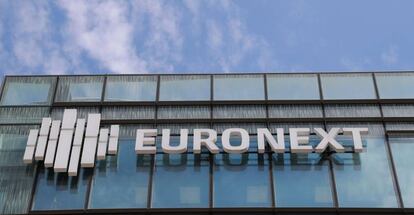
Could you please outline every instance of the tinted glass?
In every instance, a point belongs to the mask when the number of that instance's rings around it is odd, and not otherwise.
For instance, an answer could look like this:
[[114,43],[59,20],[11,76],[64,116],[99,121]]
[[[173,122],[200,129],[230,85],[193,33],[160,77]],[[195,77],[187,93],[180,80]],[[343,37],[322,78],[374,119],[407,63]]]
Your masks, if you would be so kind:
[[1,100],[1,105],[45,105],[50,104],[53,93],[56,78],[52,77],[7,77],[6,80],[3,93]]
[[107,79],[105,94],[105,101],[155,101],[156,97],[157,81],[157,76],[109,76]]
[[33,128],[37,128],[37,126],[0,126],[0,214],[14,214],[27,213],[32,192],[33,183],[35,176],[35,165],[24,164],[22,160],[25,149],[29,130]]
[[414,98],[414,73],[375,73],[377,85],[378,87],[379,97],[383,99],[403,99]]
[[268,74],[267,77],[268,99],[271,100],[316,100],[320,99],[318,83],[317,74]]
[[98,162],[93,180],[89,208],[147,208],[148,183],[151,164],[151,157],[149,156],[136,155],[134,149],[135,143],[135,139],[121,139],[119,142],[119,156],[107,156],[106,160]]
[[411,137],[393,137],[389,139],[390,143],[397,175],[399,183],[400,189],[404,204],[404,207],[409,208],[414,208],[414,167],[413,169],[414,158],[413,154],[414,150],[414,139],[411,135]]
[[257,153],[244,154],[219,154],[214,156],[214,170],[213,175],[214,179],[213,202],[214,207],[271,207],[271,193],[268,160],[265,156],[258,155]]
[[192,154],[177,154],[175,155],[161,154],[156,155],[156,162],[153,179],[152,207],[157,208],[205,208],[209,206],[209,154],[204,154],[200,156]]
[[159,101],[210,101],[210,75],[176,75],[174,76],[161,76]]
[[375,89],[374,86],[373,79],[371,74],[321,74],[321,82],[323,93],[324,99],[333,99],[331,100],[340,99],[376,99]]
[[264,79],[263,75],[214,75],[214,100],[265,100],[264,91]]
[[84,102],[99,101],[101,100],[103,84],[104,77],[99,76],[74,76],[72,77],[60,77],[59,80],[55,101],[58,102]]
[[[341,207],[357,207],[388,208],[398,207],[387,154],[385,144],[385,139],[382,137],[364,137],[364,147],[366,151],[362,153],[337,153],[332,156],[334,163],[334,169],[339,205]],[[352,145],[352,139],[346,137],[336,138],[345,145]]]
[[49,108],[47,107],[4,107],[0,108],[0,123],[17,123],[21,124],[34,123],[38,123],[40,124],[43,117],[49,116]]
[[318,154],[290,154],[286,153],[282,154],[273,155],[273,178],[275,186],[276,207],[332,207],[333,204],[328,161],[324,159]]
[[43,166],[40,165],[37,180],[36,189],[33,202],[32,209],[35,210],[62,210],[83,209],[85,206],[85,202],[88,184],[89,180],[92,175],[92,171],[89,169],[84,170],[84,169],[81,170],[79,175],[75,177],[69,176],[67,172],[61,173],[54,173],[53,169],[47,169]]

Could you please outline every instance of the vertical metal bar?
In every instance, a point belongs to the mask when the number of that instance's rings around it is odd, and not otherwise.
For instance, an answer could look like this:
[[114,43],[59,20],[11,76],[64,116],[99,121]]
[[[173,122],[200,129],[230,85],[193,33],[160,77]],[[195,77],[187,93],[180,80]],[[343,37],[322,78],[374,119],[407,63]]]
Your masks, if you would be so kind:
[[[209,207],[211,210],[214,206],[213,204],[214,198],[214,186],[214,176],[213,178],[214,170],[214,155],[210,153],[209,156]],[[214,76],[212,75],[210,75],[210,106],[209,104],[210,110],[210,128],[213,128],[213,109],[214,89]]]
[[2,76],[4,77],[2,81],[1,89],[0,94],[0,102],[2,102],[3,98],[3,94],[5,87],[7,76]]
[[[337,190],[336,185],[336,181],[334,171],[334,165],[331,156],[333,154],[329,154],[329,156],[327,160],[328,162],[330,179],[331,183],[331,187],[332,195],[334,203],[334,206],[337,210],[339,207],[339,203]],[[327,129],[327,123],[325,110],[325,106],[323,92],[321,79],[321,75],[319,74],[317,74],[320,97],[320,101],[322,110],[323,121],[323,125],[325,130]]]
[[[152,205],[152,193],[153,177],[155,169],[155,164],[156,154],[152,155],[150,155],[151,157],[150,169],[149,178],[148,186],[147,201],[147,209],[150,209]],[[146,155],[141,155],[144,156]]]
[[396,170],[395,163],[393,157],[392,151],[389,139],[389,136],[386,130],[386,123],[385,123],[383,111],[382,104],[380,101],[379,92],[377,83],[375,73],[372,73],[372,76],[378,104],[379,105],[382,122],[382,124],[385,134],[385,140],[386,148],[388,159],[388,161],[391,167],[391,172],[393,180],[394,189],[397,195],[397,198],[398,204],[400,208],[404,208],[404,204],[403,200],[399,183],[398,176]]

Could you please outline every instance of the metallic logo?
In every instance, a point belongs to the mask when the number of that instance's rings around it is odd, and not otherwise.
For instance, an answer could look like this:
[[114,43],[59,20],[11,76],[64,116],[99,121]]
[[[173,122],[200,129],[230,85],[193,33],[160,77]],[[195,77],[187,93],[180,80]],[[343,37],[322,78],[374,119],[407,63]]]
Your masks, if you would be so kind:
[[100,126],[101,114],[88,114],[87,120],[83,119],[77,119],[77,109],[65,109],[63,115],[62,121],[49,118],[43,118],[40,129],[31,129],[28,138],[23,159],[24,163],[31,164],[33,160],[40,161],[44,161],[44,167],[53,167],[55,172],[68,172],[68,176],[76,176],[78,172],[79,160],[82,168],[93,168],[95,164],[95,156],[97,160],[104,160],[107,154],[116,155],[118,150],[119,125],[111,125],[110,129],[106,128],[99,129]]

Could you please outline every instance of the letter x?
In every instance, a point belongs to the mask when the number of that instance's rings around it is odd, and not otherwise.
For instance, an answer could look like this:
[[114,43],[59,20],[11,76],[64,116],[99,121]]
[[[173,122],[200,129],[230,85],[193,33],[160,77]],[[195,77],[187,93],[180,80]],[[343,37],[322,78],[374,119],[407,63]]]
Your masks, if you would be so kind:
[[335,137],[339,134],[337,133],[342,133],[342,130],[339,128],[333,128],[327,133],[321,128],[314,128],[314,130],[319,137],[322,138],[322,139],[315,149],[315,150],[317,153],[321,153],[325,151],[328,146],[329,146],[337,152],[345,152],[345,148],[339,143],[335,140]]

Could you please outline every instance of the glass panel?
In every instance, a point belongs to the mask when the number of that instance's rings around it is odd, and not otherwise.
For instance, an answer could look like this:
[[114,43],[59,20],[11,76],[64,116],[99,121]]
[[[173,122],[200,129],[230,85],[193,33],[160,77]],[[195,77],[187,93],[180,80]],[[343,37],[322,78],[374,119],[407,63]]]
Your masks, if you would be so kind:
[[135,139],[120,139],[119,144],[119,154],[116,156],[107,156],[106,160],[97,162],[95,173],[93,180],[89,208],[147,208],[148,183],[151,166],[151,155],[136,155],[134,150],[135,144]]
[[209,119],[210,117],[210,107],[208,106],[160,106],[157,111],[158,115],[158,119]]
[[[395,191],[386,149],[384,132],[381,124],[349,124],[345,125],[337,124],[329,124],[328,128],[334,126],[345,127],[359,127],[364,126],[369,128],[369,135],[363,135],[364,147],[364,153],[337,153],[332,155],[339,205],[341,207],[374,208],[393,208],[398,207]],[[352,145],[352,137],[348,136],[338,136],[337,140],[344,145]]]
[[414,98],[414,73],[375,73],[378,89],[380,99],[405,99]]
[[49,115],[49,108],[47,107],[6,107],[2,108],[0,108],[0,123],[23,123],[21,124],[28,123],[41,123],[42,117],[50,116]]
[[232,128],[242,128],[248,131],[249,134],[256,134],[258,128],[265,128],[267,127],[265,123],[215,123],[212,128],[216,130],[218,134],[221,134],[225,129]]
[[321,74],[321,81],[324,99],[376,99],[376,95],[373,80],[372,75],[368,73],[369,74]]
[[271,192],[269,171],[267,155],[259,155],[255,153],[248,153],[246,154],[220,154],[214,155],[214,170],[213,174],[214,180],[214,187],[213,196],[214,207],[271,207]]
[[174,155],[162,154],[156,154],[156,164],[153,178],[152,207],[157,208],[205,208],[209,207],[209,155],[207,154],[200,155],[188,154],[178,154]]
[[330,178],[329,169],[329,161],[322,158],[320,154],[286,154],[278,154],[273,155],[273,168],[276,202],[276,207],[332,207],[333,203]]
[[157,80],[157,76],[108,76],[107,79],[105,94],[105,101],[155,101],[156,99]]
[[210,101],[210,75],[172,75],[170,76],[161,76],[159,101]]
[[414,105],[410,104],[383,104],[382,107],[384,117],[414,117]]
[[120,125],[120,127],[119,136],[124,138],[128,138],[135,139],[136,137],[136,130],[139,129],[152,129],[154,128],[154,124],[150,123],[152,124],[140,124],[124,125]]
[[326,117],[377,117],[381,117],[380,109],[378,105],[362,104],[333,104],[331,105],[325,105],[325,111]]
[[56,79],[55,77],[7,77],[4,88],[3,95],[1,101],[1,105],[47,105],[51,103],[51,99],[54,90]]
[[270,130],[272,133],[276,133],[278,131],[275,129],[279,128],[283,128],[284,129],[284,133],[287,134],[289,133],[289,128],[310,128],[311,133],[315,132],[312,130],[315,128],[324,128],[324,127],[323,123],[271,123],[270,126]]
[[414,123],[406,122],[386,122],[385,125],[387,131],[414,131]]
[[[82,118],[87,119],[89,113],[100,113],[99,107],[72,107],[77,110],[77,118]],[[52,119],[57,120],[62,120],[63,118],[63,113],[66,108],[53,108],[51,114]]]
[[392,151],[395,167],[399,183],[400,189],[404,204],[404,208],[414,208],[414,183],[413,185],[414,177],[414,170],[412,166],[414,162],[413,152],[414,152],[414,136],[403,136],[401,137],[390,137],[389,140]]
[[[248,151],[251,152],[258,152],[258,148],[257,137],[256,135],[249,135],[249,147]],[[236,145],[240,145],[241,141],[241,138],[238,136],[231,136],[230,140],[230,144],[236,146]],[[222,142],[222,137],[220,134],[217,138],[216,146],[217,144],[218,148],[219,146],[220,152],[225,153],[223,149]]]
[[318,100],[320,99],[318,83],[317,74],[268,74],[267,77],[268,99],[271,100]]
[[264,91],[264,79],[263,75],[214,75],[214,100],[265,100]]
[[100,101],[101,99],[104,77],[102,76],[73,76],[69,77],[60,77],[59,80],[55,101],[58,102],[85,102]]
[[266,107],[263,105],[224,105],[220,106],[214,106],[213,109],[213,118],[262,118],[266,118]]
[[321,118],[323,117],[322,108],[320,105],[270,105],[269,108],[269,117],[272,118]]
[[29,129],[36,128],[38,126],[0,126],[0,214],[16,214],[27,213],[32,192],[33,183],[35,176],[35,165],[23,164],[23,156],[29,131]]
[[53,169],[48,169],[43,166],[39,166],[36,188],[32,208],[34,210],[64,210],[83,209],[85,205],[86,194],[89,180],[92,175],[92,169],[81,169],[80,174],[75,177],[69,177],[67,172],[61,173],[54,173]]
[[155,107],[153,106],[113,106],[109,107],[103,107],[102,110],[102,119],[107,120],[124,120],[145,119],[155,119]]

